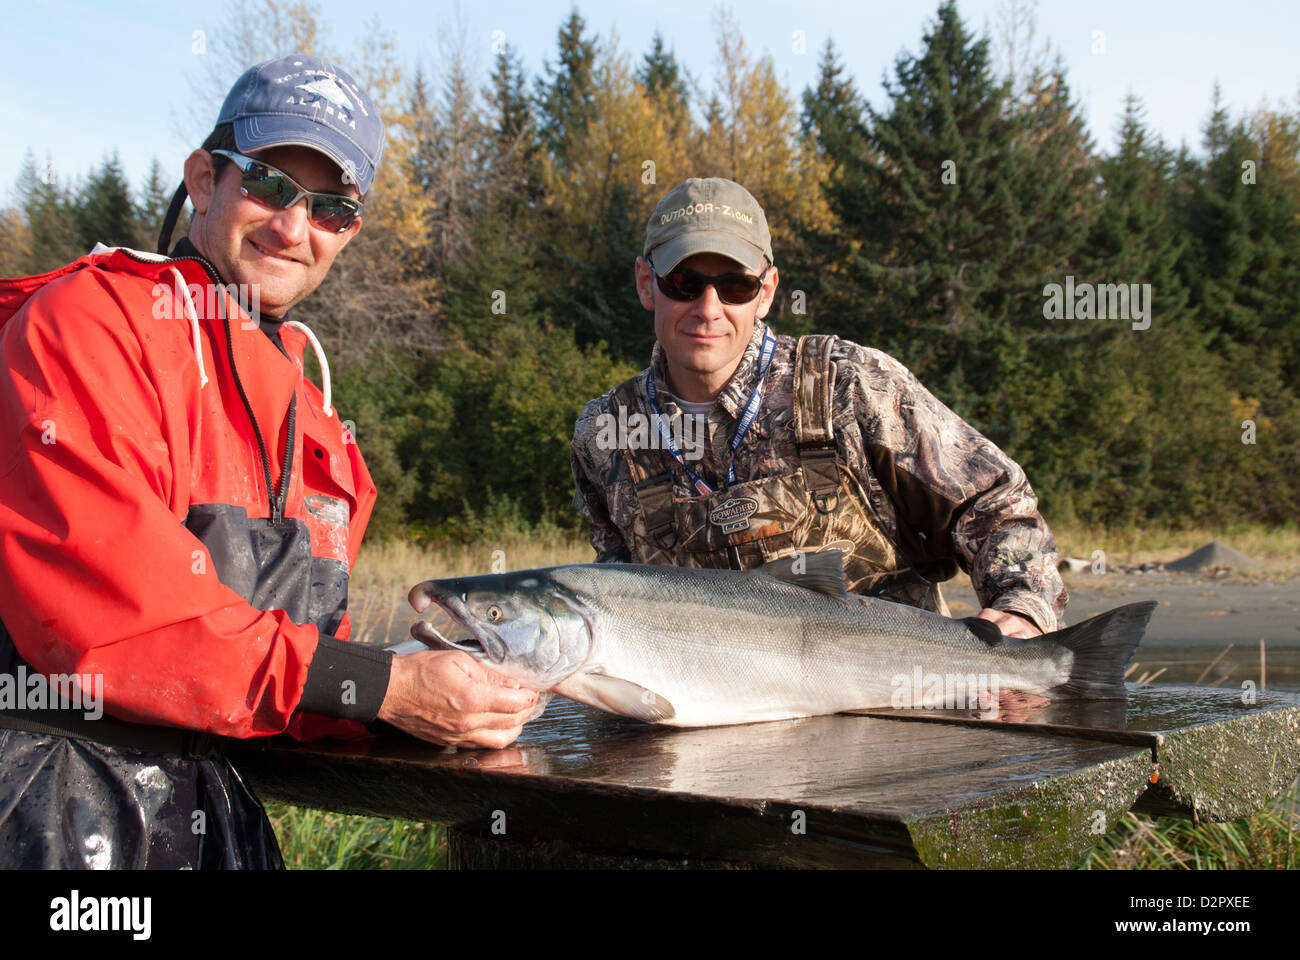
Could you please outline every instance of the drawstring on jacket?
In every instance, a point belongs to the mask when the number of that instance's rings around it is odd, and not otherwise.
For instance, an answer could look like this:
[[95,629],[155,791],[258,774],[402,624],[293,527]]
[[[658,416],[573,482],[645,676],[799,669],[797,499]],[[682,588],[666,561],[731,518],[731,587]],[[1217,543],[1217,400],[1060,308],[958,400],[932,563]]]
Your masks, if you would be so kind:
[[[321,369],[323,402],[322,411],[327,418],[333,416],[331,379],[330,370],[323,346],[312,330],[304,323],[294,320],[285,320],[284,324],[300,330],[309,340]],[[184,279],[175,267],[171,267],[170,271],[175,278],[177,288],[181,291],[187,319],[190,323],[194,351],[200,377],[200,389],[208,383],[201,346],[197,313]],[[222,290],[225,297],[229,299],[229,292],[223,285]]]
[[306,335],[312,346],[322,373],[323,411],[326,417],[333,416],[334,412],[331,403],[331,386],[330,371],[323,348],[315,334],[303,323],[295,320],[285,320],[284,325],[299,329]]
[[170,271],[175,278],[177,288],[182,292],[186,315],[190,322],[195,355],[200,377],[200,389],[207,385],[208,379],[205,370],[201,346],[197,313],[189,293],[188,287],[180,273],[175,267],[171,267]]

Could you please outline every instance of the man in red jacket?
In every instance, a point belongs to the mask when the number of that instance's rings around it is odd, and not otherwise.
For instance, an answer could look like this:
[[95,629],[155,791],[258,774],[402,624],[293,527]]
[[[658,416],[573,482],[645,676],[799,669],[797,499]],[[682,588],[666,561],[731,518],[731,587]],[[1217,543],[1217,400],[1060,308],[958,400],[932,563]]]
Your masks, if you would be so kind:
[[[156,255],[104,247],[50,274],[0,282],[0,746],[0,867],[280,867],[283,861],[262,807],[224,756],[223,739],[271,735],[362,737],[376,718],[436,743],[501,747],[515,740],[538,695],[485,670],[463,653],[432,651],[401,656],[348,642],[347,584],[377,493],[359,452],[331,405],[328,364],[313,334],[286,314],[320,285],[338,253],[361,227],[362,202],[373,181],[385,137],[377,109],[349,75],[326,61],[297,54],[252,67],[232,88],[209,140],[189,157]],[[161,256],[186,194],[195,208],[189,235]],[[310,343],[321,361],[323,392],[302,375],[302,355]]]

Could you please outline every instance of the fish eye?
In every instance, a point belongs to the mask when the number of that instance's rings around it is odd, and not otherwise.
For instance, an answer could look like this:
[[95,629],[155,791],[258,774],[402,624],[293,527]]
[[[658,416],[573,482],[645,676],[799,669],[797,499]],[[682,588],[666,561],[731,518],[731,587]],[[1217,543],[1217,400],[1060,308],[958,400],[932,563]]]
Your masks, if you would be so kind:
[[499,606],[493,605],[487,609],[487,615],[489,622],[498,622],[502,617],[502,612]]

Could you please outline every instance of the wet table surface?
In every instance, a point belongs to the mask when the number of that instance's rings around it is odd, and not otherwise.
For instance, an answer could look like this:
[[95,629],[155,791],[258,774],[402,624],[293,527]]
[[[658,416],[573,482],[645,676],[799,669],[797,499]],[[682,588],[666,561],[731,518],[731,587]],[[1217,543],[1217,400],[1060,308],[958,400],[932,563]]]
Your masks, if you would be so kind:
[[1076,864],[1115,820],[1131,808],[1160,815],[1230,819],[1255,813],[1293,781],[1300,770],[1300,695],[1233,691],[1199,687],[1131,686],[1128,703],[1051,704],[1036,711],[1006,712],[999,720],[979,719],[967,711],[882,710],[759,724],[684,730],[645,725],[557,697],[511,748],[495,751],[444,749],[397,733],[362,743],[267,741],[238,744],[235,763],[264,797],[346,812],[438,822],[454,826],[469,865],[607,865],[611,864],[791,866],[1067,867]]

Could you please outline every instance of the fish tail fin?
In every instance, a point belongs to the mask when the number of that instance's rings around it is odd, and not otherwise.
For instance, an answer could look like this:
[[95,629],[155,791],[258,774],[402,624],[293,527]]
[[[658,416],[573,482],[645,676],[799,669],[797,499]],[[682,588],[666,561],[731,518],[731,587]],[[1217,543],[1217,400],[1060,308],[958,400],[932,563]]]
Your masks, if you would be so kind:
[[1125,699],[1124,672],[1142,639],[1151,616],[1158,604],[1154,600],[1125,605],[1092,617],[1080,623],[1046,635],[1042,639],[1057,643],[1073,651],[1075,655],[1068,680],[1053,688],[1051,693],[1055,698],[1100,700]]

